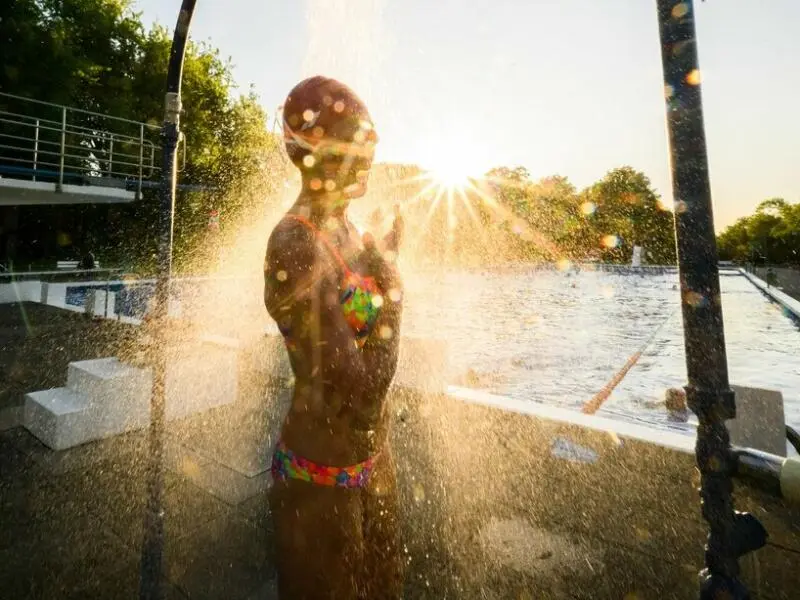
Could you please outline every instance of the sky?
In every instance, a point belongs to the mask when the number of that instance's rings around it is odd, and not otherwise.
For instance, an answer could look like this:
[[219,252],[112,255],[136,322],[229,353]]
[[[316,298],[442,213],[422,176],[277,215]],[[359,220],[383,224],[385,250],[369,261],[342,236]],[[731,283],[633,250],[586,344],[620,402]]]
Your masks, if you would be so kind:
[[[271,116],[297,81],[319,73],[344,80],[367,102],[381,138],[377,160],[414,163],[452,175],[453,169],[477,176],[494,166],[525,166],[534,178],[563,174],[579,187],[589,185],[615,166],[630,165],[646,174],[668,205],[672,199],[655,0],[198,0],[191,32],[193,39],[209,41],[233,61],[236,81],[244,93],[252,85]],[[715,221],[719,229],[752,212],[761,200],[774,196],[800,202],[800,35],[800,0],[696,0],[698,39]],[[181,0],[136,0],[144,21],[173,27]]]

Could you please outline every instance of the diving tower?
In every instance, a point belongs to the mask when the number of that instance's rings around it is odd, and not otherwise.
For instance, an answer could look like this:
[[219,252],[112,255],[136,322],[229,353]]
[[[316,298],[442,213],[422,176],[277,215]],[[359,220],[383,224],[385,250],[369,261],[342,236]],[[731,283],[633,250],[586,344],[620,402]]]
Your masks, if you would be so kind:
[[0,206],[13,206],[130,203],[138,200],[144,190],[158,187],[160,178],[160,125],[154,125],[0,92]]

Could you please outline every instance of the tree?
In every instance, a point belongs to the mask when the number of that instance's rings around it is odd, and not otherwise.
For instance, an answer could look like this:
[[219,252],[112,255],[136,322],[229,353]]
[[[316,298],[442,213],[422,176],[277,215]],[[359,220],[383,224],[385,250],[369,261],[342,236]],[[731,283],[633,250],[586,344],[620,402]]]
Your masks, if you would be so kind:
[[[0,70],[0,90],[20,96],[81,108],[103,115],[110,115],[159,126],[162,120],[166,73],[171,41],[166,29],[156,26],[147,31],[129,0],[10,0],[0,5],[0,52],[4,59],[4,68]],[[254,203],[260,208],[286,167],[276,139],[269,133],[267,116],[252,93],[237,95],[229,62],[221,59],[217,50],[206,43],[190,43],[187,49],[184,73],[182,129],[186,136],[186,161],[180,176],[181,182],[206,186],[207,193],[180,194],[176,215],[176,257],[180,263],[202,246],[210,208],[220,209],[226,222],[236,219]],[[57,224],[66,215],[73,215],[75,237],[85,237],[91,230],[106,259],[134,258],[140,266],[151,263],[155,253],[154,225],[157,209],[157,196],[147,192],[143,200],[127,207],[26,207],[31,222],[36,221],[41,232],[51,240],[42,246],[41,253],[54,252]],[[76,112],[81,125],[98,132],[106,128],[102,117]],[[101,135],[88,151],[101,162],[107,158]],[[151,141],[160,145],[156,135]]]
[[[591,253],[597,252],[597,256],[604,261],[617,262],[626,262],[631,260],[634,245],[644,246],[649,262],[657,264],[675,264],[676,258],[673,218],[672,213],[664,208],[646,175],[629,167],[621,167],[609,171],[603,179],[586,189],[582,194],[581,206],[589,207],[582,227],[578,228],[575,250]],[[591,243],[590,247],[582,246],[587,240]]]
[[790,204],[781,198],[771,198],[761,202],[752,215],[739,219],[720,234],[717,241],[719,254],[722,259],[743,262],[782,264],[800,264],[800,204]]

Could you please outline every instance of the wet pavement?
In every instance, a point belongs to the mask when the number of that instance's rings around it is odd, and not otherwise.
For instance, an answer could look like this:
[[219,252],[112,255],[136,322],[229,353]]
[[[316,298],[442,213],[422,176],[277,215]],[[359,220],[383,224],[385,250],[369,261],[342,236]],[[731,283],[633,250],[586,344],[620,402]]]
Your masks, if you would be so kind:
[[[590,431],[570,424],[472,405],[445,395],[422,395],[396,389],[391,396],[394,453],[398,466],[407,599],[665,599],[694,598],[707,528],[701,517],[692,455],[603,431]],[[20,426],[0,431],[0,599],[137,598],[146,491],[147,432],[128,433],[59,452],[50,451]],[[231,496],[219,492],[218,468],[232,469],[242,477],[256,477],[267,463],[256,458],[269,452],[270,436],[264,434],[271,412],[252,398],[275,403],[252,383],[258,379],[250,374],[239,392],[249,399],[170,424],[164,499],[165,522],[163,583],[167,598],[246,600],[276,598],[271,523],[264,490]],[[742,562],[744,577],[761,599],[790,600],[800,585],[800,512],[740,486],[737,490],[736,507],[756,513],[770,532],[770,544]],[[194,451],[207,450],[204,460],[194,460]],[[52,369],[64,378],[67,371],[58,365]]]

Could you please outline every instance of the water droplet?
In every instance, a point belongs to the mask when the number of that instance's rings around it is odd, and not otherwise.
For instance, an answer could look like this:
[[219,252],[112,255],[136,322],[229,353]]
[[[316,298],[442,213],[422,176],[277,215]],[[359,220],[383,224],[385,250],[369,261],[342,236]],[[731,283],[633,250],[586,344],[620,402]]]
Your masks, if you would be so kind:
[[614,248],[618,246],[619,240],[618,236],[614,235],[607,235],[602,238],[601,244],[607,248]]
[[276,277],[278,281],[283,282],[287,280],[288,276],[287,272],[284,270],[280,270],[276,273]]
[[385,325],[381,327],[380,326],[379,335],[382,339],[386,340],[390,339],[393,335],[393,331],[391,327]]
[[308,168],[310,168],[314,166],[316,162],[316,158],[312,155],[308,155],[303,158],[303,165]]
[[561,271],[565,271],[569,269],[571,265],[571,262],[567,259],[561,259],[557,261],[556,265],[557,269]]
[[684,299],[686,303],[695,308],[700,306],[704,303],[705,299],[703,295],[699,293],[691,291],[687,291],[684,295]]
[[684,17],[689,12],[689,8],[688,3],[682,2],[677,4],[673,7],[671,12],[674,19],[680,19]]
[[315,112],[310,109],[306,109],[302,114],[303,119],[307,122],[311,122],[314,118]]
[[581,212],[587,216],[592,215],[596,211],[596,207],[595,203],[586,201],[581,206]]
[[335,181],[331,179],[327,179],[325,182],[324,186],[326,191],[330,192],[335,190],[336,186],[336,182]]
[[337,100],[334,104],[333,108],[335,112],[340,113],[344,110],[345,106],[344,102],[340,100]]
[[401,292],[399,289],[393,288],[389,290],[389,294],[388,294],[391,301],[395,302],[399,302],[402,296]]
[[413,487],[413,495],[415,502],[420,502],[424,501],[425,497],[425,492],[423,487],[420,483],[416,483]]
[[319,178],[315,178],[313,179],[312,179],[309,185],[312,190],[317,191],[321,189],[322,187],[322,182]]
[[372,299],[372,303],[374,307],[379,308],[383,306],[384,300],[382,296],[380,295],[374,295]]

